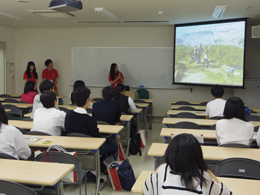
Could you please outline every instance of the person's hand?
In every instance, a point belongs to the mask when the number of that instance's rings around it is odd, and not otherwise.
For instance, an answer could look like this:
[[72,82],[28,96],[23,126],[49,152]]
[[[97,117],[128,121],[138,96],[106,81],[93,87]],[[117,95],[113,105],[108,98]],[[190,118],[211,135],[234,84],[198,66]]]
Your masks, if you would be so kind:
[[117,78],[118,80],[121,79],[121,75],[120,72]]
[[93,99],[89,101],[92,102],[94,104],[95,103]]

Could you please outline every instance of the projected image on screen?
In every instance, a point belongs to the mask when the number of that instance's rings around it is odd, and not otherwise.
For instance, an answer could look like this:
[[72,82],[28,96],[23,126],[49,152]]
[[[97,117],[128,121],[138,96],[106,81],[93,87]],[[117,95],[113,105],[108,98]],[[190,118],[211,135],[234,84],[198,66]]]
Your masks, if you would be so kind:
[[176,25],[175,30],[175,38],[174,83],[185,84],[193,84],[210,85],[217,84],[231,86],[243,86],[244,64],[244,53],[245,33],[246,23],[244,19],[243,21],[238,21],[219,23],[205,24],[182,26],[184,25]]

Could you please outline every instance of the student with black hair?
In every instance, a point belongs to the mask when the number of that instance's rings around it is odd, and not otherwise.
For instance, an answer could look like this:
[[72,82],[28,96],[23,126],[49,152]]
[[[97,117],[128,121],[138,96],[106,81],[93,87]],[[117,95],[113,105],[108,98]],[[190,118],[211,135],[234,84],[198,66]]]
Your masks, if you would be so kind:
[[254,125],[246,120],[246,115],[244,103],[239,97],[230,97],[227,101],[225,106],[224,113],[224,119],[220,120],[216,123],[216,133],[217,141],[219,145],[233,143],[243,144],[249,146],[251,146],[252,141],[253,137],[254,129]]
[[45,65],[47,68],[43,70],[42,74],[42,78],[45,80],[47,80],[51,81],[54,85],[54,92],[57,96],[58,94],[58,90],[57,85],[59,76],[57,70],[53,68],[53,64],[52,60],[48,59],[45,61]]
[[43,108],[38,108],[35,112],[33,120],[33,126],[31,130],[34,131],[38,131],[47,133],[54,136],[60,136],[61,132],[64,128],[65,120],[66,113],[55,108],[57,105],[57,100],[56,95],[54,92],[50,91],[46,91],[40,96],[40,100],[43,106]]
[[25,72],[24,73],[23,80],[24,78],[25,84],[29,81],[33,81],[35,85],[34,87],[34,91],[37,93],[38,93],[37,90],[38,79],[38,75],[36,71],[35,63],[33,61],[29,61],[27,65],[27,68]]
[[189,134],[179,134],[172,139],[169,144],[166,150],[164,157],[166,163],[157,168],[157,170],[148,177],[145,182],[143,188],[145,195],[158,195],[167,194],[190,195],[194,194],[213,195],[228,195],[232,194],[216,177],[212,172],[210,172],[203,158],[202,150],[198,141],[193,135]]
[[223,115],[224,108],[225,106],[226,100],[223,100],[222,98],[224,94],[224,90],[222,86],[216,85],[211,88],[211,93],[214,98],[215,99],[207,103],[206,108],[206,119],[207,119],[218,116],[222,117]]
[[115,88],[117,84],[122,83],[124,83],[124,77],[122,72],[119,72],[118,67],[118,65],[116,63],[112,63],[110,68],[109,81],[111,85],[111,86]]
[[115,101],[119,103],[120,105],[121,112],[124,112],[126,114],[130,113],[134,113],[138,110],[137,109],[134,102],[132,98],[125,95],[125,86],[123,84],[119,83],[118,85],[117,83],[116,90],[117,94],[116,95]]
[[24,89],[24,93],[21,96],[21,101],[22,101],[29,102],[27,103],[33,104],[34,98],[37,94],[34,89],[35,86],[35,82],[33,81],[28,81],[25,85]]
[[119,125],[120,121],[121,113],[120,105],[119,103],[114,101],[116,95],[116,91],[112,86],[108,86],[104,88],[103,87],[102,93],[103,97],[103,101],[99,101],[93,104],[93,109],[92,116],[98,121],[103,121],[108,123],[112,125]]
[[[40,92],[43,93],[45,91],[54,91],[53,87],[54,89],[54,87],[53,83],[47,80],[44,80],[40,85]],[[40,98],[41,94],[39,94],[35,96],[34,99],[33,104],[33,108],[31,118],[35,117],[34,116],[35,111],[39,108],[42,108],[43,106],[40,100]],[[58,109],[58,98],[57,100],[57,104],[56,108]]]
[[[75,102],[78,107],[73,111],[69,111],[66,116],[65,121],[65,127],[66,133],[74,133],[72,132],[82,133],[88,135],[92,137],[101,137],[101,135],[97,126],[97,122],[93,117],[89,116],[86,110],[88,107],[90,102],[89,97],[91,92],[90,91],[87,87],[83,86],[79,87],[74,90],[74,98]],[[106,167],[103,163],[104,159],[105,161],[106,156],[114,155],[117,151],[118,149],[117,145],[113,143],[105,142],[100,148],[100,155],[102,155],[101,159],[100,157],[101,170],[103,173],[106,169]],[[88,172],[88,177],[92,178],[92,181],[95,181],[95,176]]]
[[[74,104],[75,104],[74,98],[73,95],[75,90],[79,87],[85,87],[85,85],[84,81],[80,80],[76,80],[74,83],[73,92],[72,91],[70,95],[70,99],[73,105]],[[93,105],[93,101],[90,100],[89,105],[89,107],[92,107]]]
[[10,125],[8,125],[8,116],[4,109],[2,105],[0,105],[0,153],[8,154],[9,155],[15,157],[13,158],[22,159],[29,159],[27,158],[31,156],[31,150],[28,145],[25,141],[23,134],[15,127]]

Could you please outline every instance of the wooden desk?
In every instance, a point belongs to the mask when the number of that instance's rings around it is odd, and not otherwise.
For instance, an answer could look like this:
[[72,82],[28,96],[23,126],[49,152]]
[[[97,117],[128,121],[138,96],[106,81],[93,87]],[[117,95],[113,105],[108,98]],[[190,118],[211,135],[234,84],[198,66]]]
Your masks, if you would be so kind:
[[22,95],[16,94],[7,94],[13,97],[14,98],[18,98]]
[[73,170],[74,166],[73,164],[51,163],[31,161],[15,160],[0,159],[0,179],[14,182],[26,184],[45,185],[51,186],[56,184],[58,182],[68,173]]
[[32,129],[33,125],[33,121],[27,121],[13,120],[9,120],[8,123],[10,125],[15,126],[22,129]]
[[[189,102],[190,104],[197,105],[203,102],[206,102],[206,101],[186,101],[186,102]],[[182,101],[182,100],[179,100],[179,101],[174,101],[174,100],[170,101],[170,104],[175,104],[176,102]],[[187,106],[189,106],[188,104]],[[185,101],[185,100],[184,100]],[[184,105],[183,105],[184,106]]]
[[196,129],[186,129],[170,128],[162,128],[160,135],[160,136],[167,137],[171,137],[171,134],[180,134],[184,133],[191,134],[203,134],[204,139],[212,139],[216,140],[216,131],[214,130]]
[[7,104],[16,106],[20,108],[26,109],[34,106],[32,105],[34,104],[24,103],[14,103],[6,102],[2,102],[2,105],[6,105]]
[[0,101],[4,101],[6,99],[13,99],[19,101],[21,101],[21,98],[7,97],[0,97]]
[[[218,177],[218,180],[222,182],[231,192],[232,190],[232,194],[238,195],[253,194],[259,194],[259,192],[260,180],[239,179],[234,178],[230,178]],[[143,194],[143,185],[148,176],[152,173],[154,172],[152,171],[142,171],[131,190],[133,192],[131,193],[139,194]]]
[[[175,124],[179,122],[184,122],[184,121],[188,122],[192,122],[202,126],[211,126],[215,124],[219,120],[207,119],[195,119],[179,118],[164,118],[162,122],[164,124]],[[254,126],[258,126],[260,125],[260,121],[250,121],[250,124],[251,122]]]
[[5,109],[6,112],[10,112],[12,110],[9,109]]
[[172,117],[174,115],[176,115],[180,113],[185,112],[192,113],[198,116],[204,116],[205,118],[205,111],[195,111],[181,110],[168,110],[167,115],[170,115]]
[[194,108],[197,110],[200,110],[205,111],[206,110],[206,106],[202,106],[192,105],[171,105],[171,109],[177,109],[181,107],[186,106]]
[[[220,147],[216,146],[201,146],[203,153],[204,160],[219,161],[229,158],[247,158],[252,159],[258,161],[260,161],[260,149],[242,148]],[[148,152],[148,156],[157,156],[159,157],[163,156],[168,146],[168,144],[160,143],[153,143],[150,148]]]

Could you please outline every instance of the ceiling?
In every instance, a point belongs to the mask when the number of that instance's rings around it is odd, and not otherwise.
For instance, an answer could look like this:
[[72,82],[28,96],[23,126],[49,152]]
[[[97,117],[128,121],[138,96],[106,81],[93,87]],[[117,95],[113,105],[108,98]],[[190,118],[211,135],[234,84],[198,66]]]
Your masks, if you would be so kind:
[[[227,8],[221,19],[228,19],[248,17],[252,18],[256,25],[260,24],[260,17],[256,17],[260,12],[260,0],[81,0],[84,8],[80,11],[70,12],[74,16],[62,17],[64,16],[53,17],[50,13],[46,14],[50,17],[33,14],[35,13],[26,10],[48,10],[49,4],[51,0],[27,0],[27,2],[18,2],[19,0],[0,0],[0,24],[18,28],[21,27],[74,27],[97,26],[163,26],[184,23],[205,21],[216,20],[212,18],[212,14],[216,5],[226,5]],[[93,9],[97,7],[103,7],[105,8],[117,16],[116,20],[109,20],[98,14]],[[164,14],[157,14],[160,10]],[[3,11],[4,14],[10,16],[2,16]],[[123,23],[122,21],[132,21]],[[89,22],[87,23],[78,23],[80,22]]]

